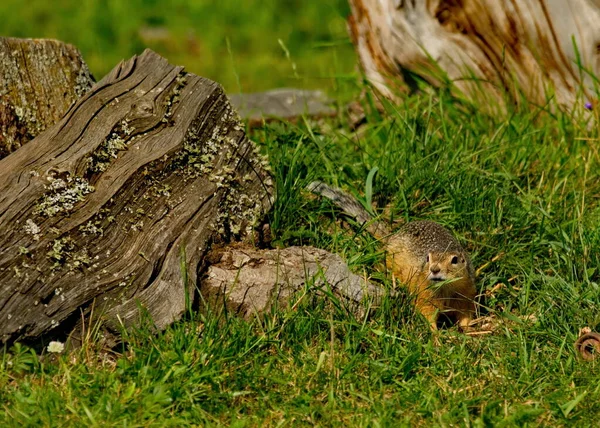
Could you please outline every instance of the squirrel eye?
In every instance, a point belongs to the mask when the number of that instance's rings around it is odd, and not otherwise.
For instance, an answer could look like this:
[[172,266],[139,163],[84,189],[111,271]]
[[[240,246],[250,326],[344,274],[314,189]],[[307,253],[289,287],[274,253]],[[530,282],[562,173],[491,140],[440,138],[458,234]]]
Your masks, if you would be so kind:
[[458,264],[458,258],[457,256],[453,256],[451,260],[451,263],[454,264]]
[[426,261],[428,264],[430,260],[429,253],[426,257]]

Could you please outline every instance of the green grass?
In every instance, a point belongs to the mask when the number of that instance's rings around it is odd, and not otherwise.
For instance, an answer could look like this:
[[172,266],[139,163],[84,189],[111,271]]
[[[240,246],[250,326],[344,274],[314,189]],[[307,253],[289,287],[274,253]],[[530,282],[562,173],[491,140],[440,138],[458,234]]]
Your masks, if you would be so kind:
[[470,251],[476,267],[483,267],[478,282],[489,314],[499,327],[494,334],[468,338],[453,329],[441,331],[437,343],[404,294],[384,300],[382,307],[363,319],[355,319],[334,299],[307,294],[293,310],[282,308],[248,323],[226,314],[195,314],[156,336],[143,329],[130,335],[128,348],[120,349],[115,362],[101,362],[88,348],[54,362],[38,362],[29,349],[19,348],[4,356],[0,378],[3,420],[10,425],[75,425],[92,424],[137,426],[186,424],[250,426],[276,425],[373,426],[421,425],[530,426],[590,425],[600,409],[600,364],[579,361],[572,347],[581,326],[600,327],[599,231],[597,129],[590,130],[561,113],[517,112],[495,119],[441,95],[409,98],[386,118],[371,116],[361,137],[353,140],[335,120],[320,126],[275,124],[253,134],[270,157],[278,187],[278,200],[269,218],[277,245],[315,245],[341,254],[357,272],[365,271],[377,282],[389,287],[389,277],[381,266],[381,252],[371,236],[355,228],[339,227],[337,212],[329,202],[309,196],[303,189],[310,180],[321,178],[362,194],[369,171],[378,166],[372,194],[379,207],[388,206],[396,221],[431,218],[451,228]]
[[19,0],[3,0],[0,4],[0,36],[54,38],[73,44],[79,48],[96,79],[100,79],[120,61],[141,53],[147,46],[167,58],[171,63],[185,65],[187,70],[221,83],[228,92],[249,92],[281,87],[325,88],[333,91],[344,90],[345,76],[353,74],[355,62],[352,46],[347,36],[345,20],[350,11],[346,0],[327,0],[318,2],[262,0],[237,1],[177,0],[162,1],[154,0],[32,0],[26,3]]
[[[32,350],[19,345],[5,352],[0,363],[0,424],[4,426],[204,426],[594,426],[600,406],[600,363],[580,361],[572,348],[581,327],[600,330],[600,191],[598,129],[566,113],[524,109],[490,117],[483,109],[454,100],[443,91],[435,95],[412,96],[382,115],[367,108],[367,122],[356,136],[350,133],[343,116],[320,123],[272,124],[251,134],[269,156],[278,189],[277,201],[268,218],[276,246],[314,245],[340,254],[356,272],[365,272],[377,283],[390,288],[390,277],[382,266],[381,247],[365,232],[345,221],[331,203],[308,194],[303,188],[317,178],[364,196],[370,171],[377,167],[371,190],[376,211],[393,224],[416,219],[433,219],[452,229],[471,254],[479,274],[478,287],[485,296],[484,311],[498,325],[495,334],[469,337],[451,328],[434,337],[405,294],[385,298],[382,307],[357,320],[333,298],[308,293],[292,309],[281,308],[247,323],[228,314],[194,313],[156,336],[144,328],[128,333],[128,347],[120,347],[110,359],[95,350],[93,341],[72,354],[40,360]],[[287,12],[273,23],[295,25],[306,17]],[[238,73],[261,81],[260,70],[239,68]],[[309,6],[309,25],[320,8]],[[299,58],[310,57],[311,46],[302,48]],[[250,13],[243,6],[227,13]],[[247,23],[241,32],[254,33]],[[281,64],[290,64],[284,54]]]

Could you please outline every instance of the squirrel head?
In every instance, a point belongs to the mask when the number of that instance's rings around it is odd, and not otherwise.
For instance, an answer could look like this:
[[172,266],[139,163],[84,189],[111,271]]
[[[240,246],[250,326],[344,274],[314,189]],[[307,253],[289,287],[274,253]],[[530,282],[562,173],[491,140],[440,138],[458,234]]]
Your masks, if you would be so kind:
[[427,273],[427,279],[432,282],[440,282],[460,278],[467,276],[467,262],[465,257],[463,254],[456,252],[442,252],[444,253],[428,252],[426,261]]

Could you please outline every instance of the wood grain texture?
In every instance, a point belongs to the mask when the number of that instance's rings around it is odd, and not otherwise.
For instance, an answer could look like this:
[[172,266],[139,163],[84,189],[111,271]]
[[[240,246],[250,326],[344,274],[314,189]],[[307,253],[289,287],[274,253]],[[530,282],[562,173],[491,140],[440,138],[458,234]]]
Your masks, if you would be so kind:
[[245,134],[221,87],[216,83],[189,73],[148,50],[140,56],[121,63],[79,100],[57,124],[23,147],[0,161],[0,337],[3,342],[36,337],[60,326],[72,324],[94,305],[94,311],[114,327],[121,322],[127,326],[138,321],[141,307],[146,309],[159,329],[181,316],[186,306],[186,293],[193,299],[197,272],[211,241],[216,237],[244,237],[269,206],[272,187],[265,161]]
[[80,53],[74,46],[54,40],[37,39],[0,38],[0,158],[9,154],[61,119],[74,102],[92,87],[94,81]]
[[502,107],[507,98],[519,102],[523,97],[529,102],[541,105],[552,95],[560,105],[570,108],[576,103],[595,102],[595,82],[592,76],[600,73],[600,1],[593,0],[350,0],[352,11],[349,26],[362,66],[368,79],[386,97],[396,100],[398,94],[412,89],[415,75],[436,86],[445,80],[454,81],[456,91],[484,106],[496,104]]

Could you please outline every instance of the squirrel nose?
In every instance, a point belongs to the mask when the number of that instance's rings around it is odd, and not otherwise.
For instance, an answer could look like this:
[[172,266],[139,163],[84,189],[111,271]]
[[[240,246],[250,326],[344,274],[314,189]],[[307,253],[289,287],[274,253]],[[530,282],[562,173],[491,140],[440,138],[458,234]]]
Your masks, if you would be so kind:
[[438,264],[436,264],[431,266],[430,265],[430,269],[431,273],[436,274],[438,274],[440,271],[441,270]]

